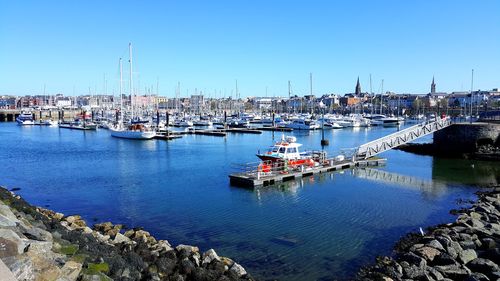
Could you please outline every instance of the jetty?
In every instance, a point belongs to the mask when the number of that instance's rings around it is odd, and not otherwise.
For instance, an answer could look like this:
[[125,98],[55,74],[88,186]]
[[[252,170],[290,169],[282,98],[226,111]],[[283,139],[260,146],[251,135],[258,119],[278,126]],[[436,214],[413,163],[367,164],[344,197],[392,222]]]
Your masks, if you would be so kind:
[[337,161],[333,158],[331,159],[325,159],[317,165],[309,167],[304,165],[302,165],[295,167],[286,167],[286,165],[279,165],[266,169],[257,164],[249,165],[248,164],[243,167],[243,171],[229,175],[231,185],[254,188],[256,187],[272,185],[278,183],[302,178],[312,176],[318,174],[325,173],[358,167],[379,166],[386,164],[386,159],[380,158],[376,158],[372,159],[355,161],[349,160]]
[[322,151],[315,154],[320,156],[315,158],[312,165],[301,165],[293,167],[288,167],[286,160],[279,164],[273,163],[247,164],[240,167],[240,171],[229,175],[231,185],[250,187],[255,187],[271,185],[282,182],[319,174],[357,167],[380,166],[386,164],[386,159],[375,157],[376,155],[419,138],[450,126],[452,123],[450,118],[441,118],[432,120],[409,127],[405,129],[369,142],[357,147],[353,155],[348,157],[344,155],[338,156],[334,158],[326,158],[326,153]]

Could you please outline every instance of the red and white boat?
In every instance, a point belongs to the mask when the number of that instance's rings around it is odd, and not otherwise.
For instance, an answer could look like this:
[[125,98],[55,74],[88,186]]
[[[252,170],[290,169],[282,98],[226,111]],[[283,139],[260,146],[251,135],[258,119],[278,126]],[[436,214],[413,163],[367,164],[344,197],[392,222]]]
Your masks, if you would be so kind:
[[303,145],[296,142],[296,138],[292,136],[283,137],[283,136],[281,140],[275,143],[267,152],[263,153],[258,153],[256,156],[260,158],[264,163],[277,164],[285,164],[289,167],[299,166],[304,165],[311,166],[315,166],[316,161],[314,161],[314,153],[305,152],[301,153],[298,148]]

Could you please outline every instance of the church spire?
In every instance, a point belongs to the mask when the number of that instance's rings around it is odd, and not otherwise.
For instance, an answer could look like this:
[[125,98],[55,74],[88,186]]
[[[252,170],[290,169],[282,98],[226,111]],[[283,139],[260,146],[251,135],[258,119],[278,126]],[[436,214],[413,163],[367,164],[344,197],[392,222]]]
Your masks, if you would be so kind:
[[436,91],[436,85],[434,79],[434,75],[432,80],[431,87],[431,94],[434,94]]
[[355,95],[358,96],[361,94],[361,88],[359,80],[359,75],[357,81],[357,82],[355,90]]

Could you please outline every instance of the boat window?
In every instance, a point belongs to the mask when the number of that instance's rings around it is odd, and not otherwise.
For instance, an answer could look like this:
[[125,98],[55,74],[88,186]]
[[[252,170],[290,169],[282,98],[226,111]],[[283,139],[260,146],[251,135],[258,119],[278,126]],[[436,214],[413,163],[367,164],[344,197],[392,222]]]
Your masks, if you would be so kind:
[[288,153],[296,153],[297,151],[297,149],[295,148],[288,148]]
[[277,147],[273,147],[271,151],[274,152],[278,152],[279,148]]
[[280,153],[285,153],[286,148],[284,147],[280,147],[279,152]]

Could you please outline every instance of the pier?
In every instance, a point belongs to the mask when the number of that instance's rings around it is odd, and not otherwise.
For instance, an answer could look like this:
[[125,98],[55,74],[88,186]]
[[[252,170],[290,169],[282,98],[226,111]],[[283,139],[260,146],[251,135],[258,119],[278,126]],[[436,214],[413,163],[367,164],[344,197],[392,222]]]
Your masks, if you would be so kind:
[[293,167],[288,167],[286,160],[282,162],[272,163],[263,162],[259,165],[251,164],[244,165],[241,172],[234,173],[229,175],[230,183],[234,185],[249,187],[254,187],[271,185],[277,183],[300,178],[317,174],[358,167],[378,166],[386,164],[386,159],[376,158],[374,156],[403,144],[410,142],[416,139],[443,129],[451,125],[451,118],[433,119],[432,120],[409,127],[405,129],[369,142],[362,145],[357,148],[353,156],[344,158],[344,154],[339,158],[334,158],[326,159],[326,152],[318,152],[313,155],[319,155],[312,158],[310,164],[305,164]]
[[302,178],[318,174],[331,172],[358,167],[381,166],[386,163],[386,159],[380,158],[356,161],[350,160],[337,161],[333,158],[320,161],[321,164],[310,166],[303,165],[289,168],[285,165],[274,165],[269,168],[262,168],[262,165],[250,164],[244,166],[240,172],[229,175],[231,185],[254,188],[256,187],[272,185],[278,183]]

